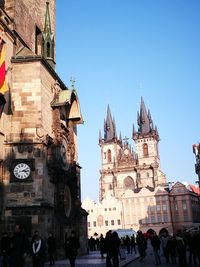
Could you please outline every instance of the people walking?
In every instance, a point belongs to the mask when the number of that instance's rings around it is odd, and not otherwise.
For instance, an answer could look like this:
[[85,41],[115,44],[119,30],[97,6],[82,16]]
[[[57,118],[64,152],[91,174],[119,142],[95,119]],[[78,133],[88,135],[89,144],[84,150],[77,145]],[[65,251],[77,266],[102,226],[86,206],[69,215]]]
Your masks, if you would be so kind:
[[130,239],[131,239],[131,255],[133,253],[133,249],[136,255],[136,252],[137,254],[136,247],[135,235],[133,234]]
[[144,261],[143,260],[145,257],[146,256],[147,242],[141,230],[140,230],[137,232],[136,241],[137,244],[140,257],[140,261]]
[[66,237],[65,244],[65,252],[66,256],[69,260],[70,264],[71,267],[75,267],[75,263],[78,252],[79,246],[79,241],[75,234],[75,231],[72,231],[69,237]]
[[47,240],[48,252],[49,257],[49,261],[50,265],[54,265],[55,263],[56,246],[56,241],[52,233],[50,232]]
[[168,244],[169,236],[167,232],[164,232],[161,237],[160,240],[161,240],[161,244],[164,256],[165,256],[166,262],[167,263],[169,263],[169,255]]
[[160,246],[161,242],[160,239],[156,233],[155,231],[153,235],[151,238],[151,244],[153,248],[155,260],[155,264],[157,265],[161,264],[160,253]]
[[38,232],[34,234],[32,242],[32,259],[33,267],[43,267],[45,262],[46,247],[44,242]]
[[105,249],[105,237],[104,239],[103,234],[101,234],[100,237],[99,241],[100,243],[99,247],[100,245],[100,251],[101,257],[102,259],[106,257],[104,257]]
[[19,224],[16,224],[15,227],[13,235],[11,239],[10,246],[10,266],[13,267],[23,267],[25,263],[25,258],[30,251],[30,246],[25,234],[23,230]]
[[8,267],[9,265],[10,248],[10,239],[7,232],[5,232],[2,234],[1,243],[1,251],[0,251],[2,266],[4,267]]
[[106,234],[105,240],[105,244],[106,258],[106,267],[112,267],[112,241],[111,237],[112,235],[112,231],[108,231]]
[[119,267],[119,254],[121,241],[120,240],[117,232],[115,230],[111,235],[111,251],[113,267]]

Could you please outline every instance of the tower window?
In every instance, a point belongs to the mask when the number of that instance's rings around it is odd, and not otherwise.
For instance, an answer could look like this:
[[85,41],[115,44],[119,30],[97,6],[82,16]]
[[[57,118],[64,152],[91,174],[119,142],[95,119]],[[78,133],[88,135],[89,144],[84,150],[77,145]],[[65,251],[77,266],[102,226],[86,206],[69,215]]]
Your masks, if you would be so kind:
[[109,164],[112,160],[111,159],[111,151],[110,148],[107,152],[107,157]]
[[46,45],[47,49],[47,55],[46,53],[47,57],[50,57],[50,44],[51,43],[47,42],[47,47]]
[[144,157],[147,157],[148,155],[148,146],[145,142],[143,145],[143,153]]
[[35,52],[37,55],[41,55],[42,45],[42,34],[40,29],[36,26],[35,31]]

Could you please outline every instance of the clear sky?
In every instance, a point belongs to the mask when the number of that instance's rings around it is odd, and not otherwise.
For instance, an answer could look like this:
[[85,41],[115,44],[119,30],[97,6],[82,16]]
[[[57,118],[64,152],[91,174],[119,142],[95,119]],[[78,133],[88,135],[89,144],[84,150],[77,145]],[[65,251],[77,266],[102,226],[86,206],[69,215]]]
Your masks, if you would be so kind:
[[82,200],[88,197],[97,200],[99,191],[99,172],[101,164],[100,151],[98,144],[99,129],[102,131],[108,103],[115,118],[118,134],[122,131],[122,137],[127,136],[134,148],[134,143],[131,139],[133,122],[137,126],[137,115],[141,96],[143,96],[146,106],[150,109],[153,121],[157,125],[161,140],[159,145],[162,171],[166,174],[168,181],[188,181],[193,184],[198,179],[194,169],[195,159],[191,145],[200,141],[200,0],[195,0],[57,0],[57,71],[63,81],[70,87],[70,76],[74,77],[76,81],[75,85],[78,95],[85,124],[78,126],[79,162],[82,167],[81,175],[82,191]]

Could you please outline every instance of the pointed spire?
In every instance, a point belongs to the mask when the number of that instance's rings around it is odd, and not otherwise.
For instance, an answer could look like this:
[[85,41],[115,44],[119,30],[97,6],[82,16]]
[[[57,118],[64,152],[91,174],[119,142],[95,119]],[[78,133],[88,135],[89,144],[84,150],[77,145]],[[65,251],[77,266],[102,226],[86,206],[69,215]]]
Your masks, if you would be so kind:
[[151,113],[148,114],[147,112],[143,98],[142,96],[141,98],[140,111],[138,119],[139,121],[139,131],[144,134],[150,132],[150,123],[149,116],[147,116]]
[[132,137],[134,137],[135,133],[136,133],[134,124],[133,123],[132,132]]
[[122,142],[122,135],[120,130],[119,140]]
[[105,141],[110,141],[114,139],[115,137],[116,139],[116,128],[114,119],[112,119],[112,117],[109,105],[108,105],[107,109],[107,113],[106,120],[104,123],[104,137]]
[[103,141],[102,140],[101,130],[99,130],[99,142]]
[[43,56],[49,63],[52,67],[55,67],[54,56],[54,35],[51,30],[50,12],[49,11],[49,3],[47,0],[46,5],[46,10],[45,17],[44,30],[42,34],[43,44]]
[[49,3],[47,0],[46,5],[46,9],[45,20],[44,33],[52,33],[51,30],[50,14],[49,11]]

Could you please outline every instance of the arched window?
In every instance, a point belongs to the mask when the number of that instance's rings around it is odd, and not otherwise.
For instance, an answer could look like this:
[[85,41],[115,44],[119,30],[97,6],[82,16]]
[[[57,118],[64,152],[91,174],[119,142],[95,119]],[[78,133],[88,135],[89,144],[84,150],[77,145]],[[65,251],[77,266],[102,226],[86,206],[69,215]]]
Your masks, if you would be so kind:
[[47,42],[47,49],[46,53],[47,57],[50,57],[50,44],[51,43]]
[[133,178],[129,176],[127,176],[124,180],[124,187],[125,189],[129,189],[134,190],[135,188],[135,184]]
[[148,146],[145,142],[145,144],[143,144],[143,153],[144,157],[147,157],[148,155]]
[[110,159],[112,158],[111,156],[111,152],[110,148],[107,152],[107,158],[108,162],[109,162],[113,161]]

